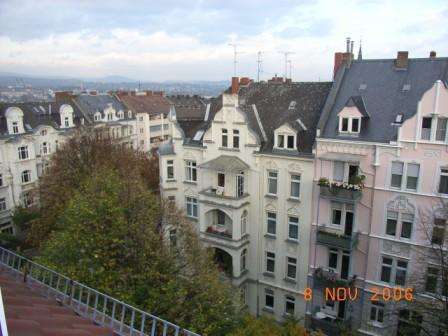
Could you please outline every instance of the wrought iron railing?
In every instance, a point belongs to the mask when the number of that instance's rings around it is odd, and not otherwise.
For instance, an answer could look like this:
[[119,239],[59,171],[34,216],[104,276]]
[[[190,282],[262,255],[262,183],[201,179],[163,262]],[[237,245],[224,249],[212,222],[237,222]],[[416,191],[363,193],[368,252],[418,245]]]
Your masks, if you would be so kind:
[[65,276],[2,247],[0,247],[0,266],[4,266],[18,275],[22,275],[24,280],[30,286],[34,286],[49,296],[53,297],[63,305],[72,309],[78,314],[93,321],[95,324],[109,328],[118,335],[127,336],[200,336],[195,333],[182,328],[172,323],[138,309],[69,278]]

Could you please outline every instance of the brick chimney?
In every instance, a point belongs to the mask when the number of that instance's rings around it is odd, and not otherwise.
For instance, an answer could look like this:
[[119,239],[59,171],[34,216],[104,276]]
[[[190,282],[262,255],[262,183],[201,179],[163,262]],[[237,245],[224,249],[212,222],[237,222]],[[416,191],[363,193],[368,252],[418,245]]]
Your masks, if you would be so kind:
[[435,59],[436,57],[436,51],[431,51],[429,56],[431,59]]
[[396,60],[395,61],[395,65],[396,69],[401,70],[406,70],[408,67],[408,51],[398,51]]
[[335,78],[338,71],[344,63],[345,64],[349,67],[353,59],[353,53],[349,52],[336,52],[334,56],[334,63],[333,78]]
[[68,91],[59,91],[55,92],[55,98],[56,102],[63,101],[65,101],[71,98],[72,96],[72,92]]
[[239,90],[239,77],[232,77],[231,92],[233,94],[237,94]]

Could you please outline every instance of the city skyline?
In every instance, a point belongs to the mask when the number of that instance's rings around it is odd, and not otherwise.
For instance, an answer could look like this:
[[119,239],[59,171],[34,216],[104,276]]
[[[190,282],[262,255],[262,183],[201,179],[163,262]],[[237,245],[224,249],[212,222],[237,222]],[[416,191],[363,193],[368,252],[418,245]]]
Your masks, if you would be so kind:
[[355,54],[362,38],[364,58],[393,58],[397,50],[409,50],[410,57],[428,57],[430,50],[436,50],[439,56],[448,55],[448,48],[444,42],[448,39],[448,28],[438,24],[448,15],[448,5],[441,1],[421,2],[417,1],[388,3],[381,1],[349,1],[344,3],[325,0],[315,1],[302,1],[298,4],[290,1],[253,1],[237,2],[195,1],[181,5],[175,1],[155,3],[141,2],[131,5],[122,1],[97,2],[79,1],[38,1],[27,0],[19,7],[12,1],[3,1],[0,5],[0,44],[4,52],[0,56],[0,71],[21,73],[39,76],[61,76],[74,78],[120,76],[142,81],[193,80],[227,80],[233,75],[233,48],[228,43],[238,43],[237,75],[257,78],[257,52],[262,51],[263,62],[261,79],[284,75],[285,64],[283,52],[290,52],[292,79],[302,81],[330,80],[332,75],[333,53],[344,49],[345,38],[349,36],[355,41]]

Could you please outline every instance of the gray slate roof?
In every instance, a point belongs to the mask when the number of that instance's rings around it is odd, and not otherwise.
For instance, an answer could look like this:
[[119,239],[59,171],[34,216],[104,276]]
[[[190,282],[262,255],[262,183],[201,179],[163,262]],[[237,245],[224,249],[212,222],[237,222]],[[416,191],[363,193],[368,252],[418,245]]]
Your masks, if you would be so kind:
[[[114,96],[107,94],[99,94],[95,95],[85,94],[81,94],[72,98],[75,102],[83,112],[90,116],[92,120],[95,113],[100,112],[104,116],[103,111],[111,104],[112,106],[117,112],[121,110],[125,112],[128,111],[123,104]],[[127,113],[125,113],[125,119],[127,119]]]
[[[25,129],[25,132],[30,132],[40,125],[48,125],[58,129],[60,128],[60,117],[59,110],[61,106],[67,102],[29,102],[25,103],[0,103],[0,135],[8,135],[5,114],[6,110],[10,107],[19,107],[24,113],[23,121]],[[79,119],[81,114],[74,104],[70,104],[74,110],[74,121],[76,125],[80,123]]]
[[[262,141],[261,152],[272,152],[283,155],[306,154],[311,154],[316,132],[315,131],[318,120],[328,94],[331,88],[331,82],[307,82],[285,83],[251,83],[250,85],[240,88],[239,94],[240,106],[243,110],[248,118],[250,127],[258,133],[259,137]],[[280,150],[273,148],[274,142],[274,131],[283,124],[287,124],[298,132],[297,142],[298,154],[287,150]],[[255,104],[261,123],[266,135],[267,141],[263,140],[263,135],[254,112],[252,104]]]
[[[423,94],[438,80],[442,80],[446,86],[448,79],[448,58],[422,59],[409,59],[409,64],[407,70],[395,70],[394,59],[362,60],[354,60],[348,69],[345,65],[339,70],[333,87],[321,116],[318,127],[321,131],[321,137],[328,138],[349,139],[353,140],[353,136],[338,136],[338,120],[337,115],[347,103],[351,97],[361,97],[365,105],[365,110],[369,115],[368,119],[363,117],[360,134],[356,139],[364,141],[388,143],[397,139],[397,126],[391,125],[399,113],[403,114],[403,121],[412,117],[417,111],[417,105]],[[404,84],[410,84],[410,91],[403,90]]]

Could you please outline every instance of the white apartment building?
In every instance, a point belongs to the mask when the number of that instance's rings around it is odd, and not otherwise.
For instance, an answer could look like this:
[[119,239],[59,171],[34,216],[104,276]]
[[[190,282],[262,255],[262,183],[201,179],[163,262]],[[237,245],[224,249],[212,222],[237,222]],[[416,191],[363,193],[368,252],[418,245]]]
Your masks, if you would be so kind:
[[304,318],[306,307],[303,294],[307,284],[309,241],[312,216],[313,162],[312,147],[319,114],[331,87],[331,83],[292,83],[276,78],[266,83],[254,83],[246,78],[233,78],[231,88],[216,99],[204,101],[194,97],[173,99],[174,106],[171,121],[173,125],[171,141],[159,147],[161,192],[164,198],[174,201],[196,225],[202,242],[214,250],[216,260],[227,277],[234,285],[240,287],[246,304],[251,312],[258,315],[267,314],[281,320],[288,315]]

